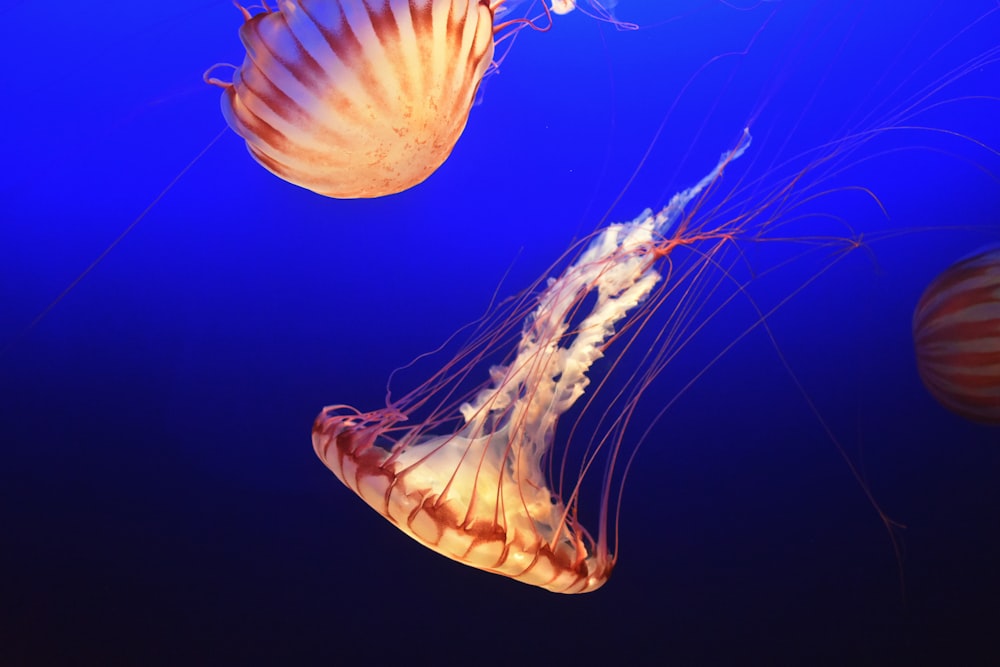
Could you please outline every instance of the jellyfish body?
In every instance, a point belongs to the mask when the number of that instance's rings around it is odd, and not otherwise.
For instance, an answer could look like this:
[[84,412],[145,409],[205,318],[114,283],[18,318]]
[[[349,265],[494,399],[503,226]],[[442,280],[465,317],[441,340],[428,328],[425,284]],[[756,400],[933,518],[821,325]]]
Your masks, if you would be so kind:
[[245,10],[240,36],[248,54],[230,83],[208,79],[223,88],[222,109],[228,125],[245,140],[249,151],[260,164],[283,179],[323,195],[340,198],[367,198],[397,193],[422,182],[445,161],[465,127],[476,90],[493,57],[493,9],[487,0],[278,0],[276,11],[267,10],[252,16]]
[[[608,476],[617,454],[613,451],[603,487],[600,525],[595,538],[578,521],[579,480],[565,493],[546,474],[543,459],[552,445],[559,418],[586,392],[591,365],[602,356],[622,321],[648,297],[661,278],[654,265],[672,246],[664,237],[686,208],[748,144],[745,140],[694,187],[677,194],[660,213],[645,212],[632,222],[611,225],[596,233],[589,245],[557,278],[550,279],[527,313],[516,350],[505,364],[490,368],[490,381],[457,406],[457,415],[438,410],[423,424],[401,426],[409,416],[405,407],[392,405],[370,414],[339,406],[324,408],[315,422],[312,439],[316,453],[335,475],[385,518],[418,542],[456,561],[556,592],[577,593],[595,590],[607,580],[615,561],[608,534]],[[425,386],[450,398],[446,383],[436,376]],[[465,354],[446,366],[468,372]],[[432,433],[444,423],[456,425],[451,433]],[[411,403],[427,404],[433,397],[419,394]]]
[[926,289],[916,307],[913,319],[913,331],[918,371],[927,389],[943,406],[968,419],[985,424],[1000,425],[1000,248],[993,248],[959,261],[940,274]]

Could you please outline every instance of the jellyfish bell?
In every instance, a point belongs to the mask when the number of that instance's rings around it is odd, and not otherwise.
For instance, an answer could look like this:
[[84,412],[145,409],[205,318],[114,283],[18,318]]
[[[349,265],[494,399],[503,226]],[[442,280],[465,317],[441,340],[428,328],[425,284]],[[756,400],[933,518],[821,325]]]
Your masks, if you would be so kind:
[[445,161],[464,129],[477,88],[493,59],[493,8],[488,0],[394,0],[378,5],[360,0],[320,2],[281,0],[274,11],[266,10],[253,15],[244,9],[245,21],[239,33],[248,54],[229,84],[212,77],[208,81],[223,86],[222,111],[229,126],[246,141],[249,152],[261,165],[285,180],[323,195],[339,198],[369,198],[398,193],[424,181]]
[[930,283],[917,303],[913,317],[913,331],[917,368],[924,385],[939,403],[953,412],[970,420],[988,425],[1000,426],[1000,247],[995,247],[972,254],[950,266]]

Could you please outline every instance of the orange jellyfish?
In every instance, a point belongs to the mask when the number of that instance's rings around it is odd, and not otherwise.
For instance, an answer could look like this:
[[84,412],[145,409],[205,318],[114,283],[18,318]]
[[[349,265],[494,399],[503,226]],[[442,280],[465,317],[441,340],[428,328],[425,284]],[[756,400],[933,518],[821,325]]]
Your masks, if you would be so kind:
[[[560,417],[583,396],[590,382],[588,372],[614,339],[631,325],[629,314],[639,312],[662,278],[656,266],[674,247],[698,239],[727,237],[718,229],[707,235],[692,232],[683,216],[686,207],[719,178],[725,166],[743,152],[750,140],[747,133],[734,150],[723,155],[716,167],[696,185],[679,193],[658,213],[648,210],[631,222],[610,225],[597,232],[575,260],[533,298],[520,302],[499,332],[484,333],[419,390],[381,410],[364,413],[342,405],[323,408],[312,429],[315,452],[337,477],[379,513],[416,541],[458,562],[560,593],[590,592],[605,584],[616,561],[615,538],[609,530],[611,479],[627,417],[617,420],[608,437],[585,456],[578,480],[563,490],[564,470],[556,474],[547,458]],[[473,367],[524,319],[517,346],[505,364],[491,367],[490,380],[456,402],[456,383],[466,379]],[[598,532],[593,536],[579,521],[580,484],[588,469],[605,466]],[[413,411],[435,403],[429,418],[413,425],[403,425]],[[661,287],[674,289],[685,280],[669,275]],[[594,462],[605,445],[609,456],[605,464]]]
[[1000,248],[992,248],[957,262],[942,273],[927,287],[916,307],[913,319],[913,332],[918,370],[924,384],[937,401],[950,410],[970,420],[1000,426]]
[[259,163],[282,179],[327,196],[341,198],[376,197],[399,192],[422,182],[444,162],[463,131],[478,85],[493,59],[493,8],[488,0],[394,0],[373,4],[362,0],[279,0],[277,11],[266,10],[253,16],[244,8],[245,22],[239,32],[248,54],[230,83],[209,80],[223,86],[222,109],[228,125],[246,140],[249,151]]
[[208,82],[223,87],[222,110],[228,125],[245,140],[250,153],[261,165],[283,179],[323,195],[338,198],[372,198],[397,193],[421,183],[445,162],[464,129],[479,85],[494,59],[494,34],[509,26],[531,24],[527,19],[510,19],[493,26],[505,0],[278,0],[276,11],[266,8],[254,15],[242,8],[245,20],[239,34],[248,54],[230,83],[205,75]]

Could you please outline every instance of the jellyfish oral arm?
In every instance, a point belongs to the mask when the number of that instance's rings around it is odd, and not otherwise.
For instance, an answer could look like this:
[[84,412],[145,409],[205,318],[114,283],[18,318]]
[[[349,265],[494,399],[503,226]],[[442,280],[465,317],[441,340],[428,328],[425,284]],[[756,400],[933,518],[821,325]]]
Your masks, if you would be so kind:
[[694,199],[719,176],[727,163],[742,154],[750,140],[747,134],[735,151],[725,154],[711,173],[694,186],[674,196],[665,208],[655,214],[648,210],[631,222],[610,225],[597,233],[579,257],[558,278],[550,278],[525,324],[511,363],[490,368],[490,381],[458,409],[455,433],[433,435],[423,423],[406,429],[397,425],[408,417],[392,407],[366,414],[338,407],[323,409],[313,428],[314,449],[325,464],[369,505],[418,542],[458,562],[561,593],[594,591],[606,581],[615,563],[603,525],[595,539],[577,520],[575,487],[570,498],[559,498],[547,481],[541,459],[553,444],[558,419],[584,394],[589,383],[588,373],[619,325],[651,293],[661,277],[653,265],[667,242],[664,237]]

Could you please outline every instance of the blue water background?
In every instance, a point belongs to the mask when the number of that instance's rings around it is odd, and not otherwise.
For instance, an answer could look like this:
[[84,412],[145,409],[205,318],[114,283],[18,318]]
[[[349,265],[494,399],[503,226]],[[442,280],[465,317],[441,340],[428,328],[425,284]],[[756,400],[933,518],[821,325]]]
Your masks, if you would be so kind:
[[[606,219],[628,219],[701,178],[750,121],[755,143],[725,180],[782,174],[781,160],[877,123],[864,113],[899,109],[911,94],[1000,43],[1000,15],[976,22],[995,2],[770,2],[742,7],[711,1],[622,0],[617,12],[643,29],[622,32],[578,13],[558,18],[548,34],[523,32],[485,88],[453,156],[428,182],[400,195],[372,201],[334,201],[284,183],[252,162],[239,137],[226,130],[117,248],[30,332],[20,333],[224,128],[216,89],[200,82],[208,65],[242,61],[238,13],[227,1],[191,0],[179,3],[20,4],[8,8],[0,33],[11,55],[2,73],[5,173],[0,189],[0,447],[0,558],[5,564],[0,620],[0,662],[19,664],[319,664],[365,656],[372,665],[422,657],[444,664],[579,660],[613,654],[626,664],[997,664],[1000,579],[1000,432],[965,422],[940,408],[921,387],[913,362],[909,316],[925,284],[957,258],[999,237],[1000,160],[988,151],[940,133],[900,132],[861,148],[836,186],[863,185],[878,193],[888,217],[864,195],[833,195],[816,205],[872,238],[888,228],[915,232],[849,254],[778,311],[770,322],[779,349],[835,438],[828,436],[759,326],[678,398],[643,445],[625,491],[619,567],[604,590],[578,598],[560,597],[456,565],[407,539],[342,487],[313,454],[308,432],[319,407],[336,402],[378,409],[389,374],[481,314],[494,293],[512,295],[539,277],[573,242]],[[999,104],[971,98],[1000,94],[1000,66],[991,63],[968,73],[922,107],[917,123],[965,133],[997,150]],[[745,300],[726,312],[651,389],[639,417],[648,419],[755,319]],[[830,262],[828,249],[755,286],[761,303],[776,304]],[[841,445],[897,529],[902,557],[835,444]],[[799,253],[797,246],[751,246],[762,268]],[[646,150],[650,158],[625,188]]]

